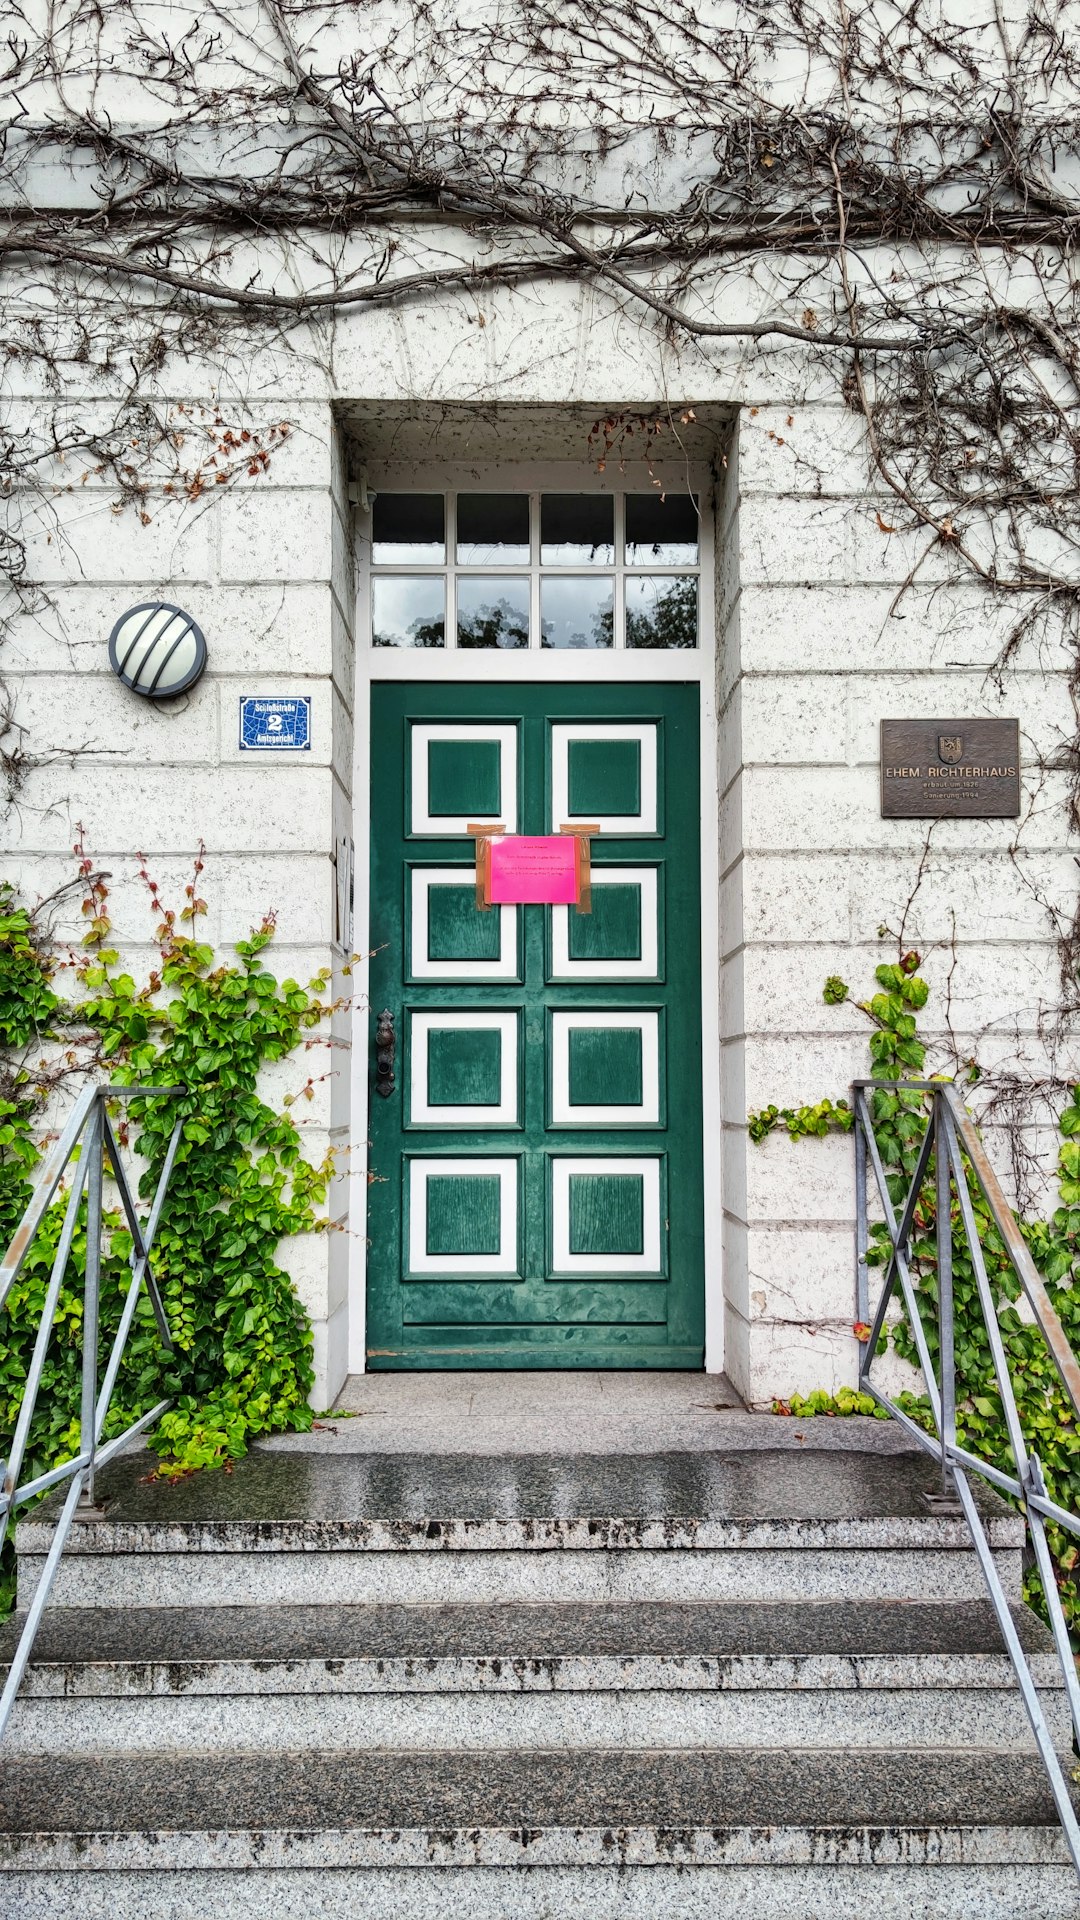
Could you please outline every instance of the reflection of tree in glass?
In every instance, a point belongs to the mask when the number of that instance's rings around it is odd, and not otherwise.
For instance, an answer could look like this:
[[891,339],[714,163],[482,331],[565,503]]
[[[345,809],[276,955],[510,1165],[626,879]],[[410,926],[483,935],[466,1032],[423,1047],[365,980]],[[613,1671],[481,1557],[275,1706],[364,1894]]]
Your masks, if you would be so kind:
[[521,649],[529,647],[528,617],[504,599],[495,604],[482,606],[471,616],[458,615],[458,648],[488,648]]
[[628,603],[626,617],[626,646],[634,648],[668,649],[697,647],[697,582],[695,577],[688,576],[673,580],[664,590],[656,593],[651,605],[644,611],[633,609]]
[[429,621],[413,621],[408,630],[409,635],[408,646],[420,648],[442,648],[445,643],[445,623],[443,619]]
[[[610,604],[606,607],[593,612],[589,634],[580,629],[572,629],[564,643],[567,650],[608,649],[613,645],[614,617],[613,609]],[[542,645],[550,649],[558,644],[552,637],[556,630],[556,623],[549,620],[542,623]]]

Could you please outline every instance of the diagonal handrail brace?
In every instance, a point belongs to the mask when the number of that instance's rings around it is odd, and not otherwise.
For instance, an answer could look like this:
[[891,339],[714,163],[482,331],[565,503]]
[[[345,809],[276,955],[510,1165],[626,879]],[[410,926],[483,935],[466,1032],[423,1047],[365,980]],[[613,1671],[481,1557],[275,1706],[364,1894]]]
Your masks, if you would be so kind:
[[[6,1728],[78,1506],[93,1501],[95,1473],[135,1436],[156,1422],[172,1403],[167,1397],[103,1446],[101,1440],[125,1348],[143,1287],[152,1305],[163,1350],[169,1354],[174,1347],[152,1263],[152,1251],[183,1130],[183,1114],[173,1126],[148,1217],[142,1223],[109,1118],[109,1102],[153,1098],[175,1099],[187,1093],[185,1087],[88,1085],[80,1094],[59,1136],[40,1165],[28,1205],[0,1265],[0,1309],[5,1305],[68,1168],[74,1168],[12,1443],[0,1483],[0,1528],[18,1507],[66,1479],[70,1484],[0,1698],[0,1738]],[[79,1449],[73,1458],[24,1482],[21,1478],[49,1346],[85,1194],[86,1244]],[[106,1164],[118,1192],[131,1240],[131,1282],[99,1385],[100,1295]]]
[[[944,1081],[859,1081],[852,1087],[856,1157],[856,1303],[861,1322],[869,1321],[869,1222],[866,1191],[868,1171],[872,1169],[889,1245],[882,1291],[861,1355],[859,1387],[899,1421],[919,1446],[939,1460],[945,1487],[955,1495],[966,1520],[1003,1640],[1011,1660],[1074,1867],[1080,1877],[1080,1823],[995,1558],[987,1527],[968,1477],[974,1473],[1011,1498],[1025,1515],[1070,1709],[1075,1743],[1080,1747],[1080,1686],[1045,1529],[1048,1521],[1080,1535],[1080,1516],[1049,1499],[1041,1459],[1027,1444],[1012,1383],[1007,1350],[978,1230],[971,1187],[982,1195],[1075,1414],[1080,1418],[1080,1365],[989,1160],[974,1121],[953,1083]],[[1012,1474],[958,1443],[953,1271],[956,1236],[970,1261],[1015,1469]],[[890,1302],[899,1285],[923,1375],[936,1432],[929,1435],[875,1383],[871,1371]],[[897,1218],[874,1131],[871,1097],[875,1092],[916,1094],[929,1103],[924,1138]],[[931,1176],[934,1162],[938,1357],[936,1368],[909,1262],[909,1240],[919,1201]]]

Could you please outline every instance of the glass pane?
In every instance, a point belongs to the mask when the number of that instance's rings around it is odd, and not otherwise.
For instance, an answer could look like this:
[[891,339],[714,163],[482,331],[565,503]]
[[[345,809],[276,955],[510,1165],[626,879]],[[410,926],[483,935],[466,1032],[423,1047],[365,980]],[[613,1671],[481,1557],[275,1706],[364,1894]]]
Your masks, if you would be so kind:
[[632,565],[696,565],[699,557],[699,525],[696,496],[680,493],[662,494],[656,491],[648,494],[627,494],[626,499],[626,563]]
[[530,558],[529,531],[529,498],[527,494],[463,494],[457,497],[457,559],[459,564],[495,565],[528,563]]
[[372,580],[372,619],[373,645],[383,647],[442,647],[445,643],[445,577],[428,575],[416,577],[378,576]]
[[375,564],[439,564],[445,562],[445,503],[442,494],[398,493],[380,493],[373,499],[373,538],[372,559]]
[[568,577],[549,577],[541,579],[541,632],[543,648],[576,649],[610,648],[613,644],[613,583],[610,578]]
[[529,582],[527,578],[497,576],[492,578],[474,577],[458,577],[457,641],[460,648],[527,648],[529,644]]
[[625,580],[626,604],[626,644],[628,648],[685,649],[697,647],[697,612],[698,584],[696,575],[654,576],[627,576]]
[[548,494],[541,498],[541,563],[547,565],[612,565],[614,558],[614,503],[612,497],[596,494]]

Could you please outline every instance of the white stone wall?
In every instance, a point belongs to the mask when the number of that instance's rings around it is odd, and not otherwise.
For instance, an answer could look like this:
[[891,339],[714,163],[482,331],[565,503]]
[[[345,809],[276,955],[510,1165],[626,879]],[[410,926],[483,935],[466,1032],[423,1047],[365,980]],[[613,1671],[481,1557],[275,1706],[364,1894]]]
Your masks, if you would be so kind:
[[[1046,1069],[1038,1018],[1058,997],[1058,948],[1046,901],[1070,914],[1077,879],[1065,808],[1065,774],[1041,766],[1076,729],[1062,658],[1023,651],[1000,691],[986,675],[1006,627],[1001,615],[926,537],[890,533],[898,517],[886,494],[870,487],[864,429],[852,412],[832,404],[774,401],[743,409],[721,516],[720,649],[722,844],[724,1179],[728,1370],[750,1402],[854,1382],[853,1148],[846,1138],[748,1142],[747,1109],[844,1096],[851,1078],[869,1071],[867,1018],[854,1004],[824,1005],[823,980],[840,974],[858,1001],[874,992],[874,966],[897,957],[896,939],[877,937],[883,923],[919,951],[933,992],[919,1024],[931,1047],[930,1069],[977,1054],[983,1065]],[[1022,819],[938,821],[900,821],[880,818],[878,753],[881,717],[1019,716],[1023,775]],[[1057,1144],[1052,1131],[1028,1125],[1027,1140],[1049,1174]],[[1007,1139],[993,1126],[988,1135],[1002,1174],[1012,1172]],[[1040,1197],[1052,1206],[1052,1179],[1046,1177]]]
[[[436,453],[441,405],[475,406],[501,445],[515,445],[515,405],[567,411],[566,455],[586,457],[581,421],[596,413],[694,401],[702,418],[738,415],[721,497],[718,607],[724,1131],[706,1150],[720,1174],[725,1221],[726,1369],[751,1402],[854,1380],[851,1144],[841,1140],[747,1145],[747,1108],[840,1094],[867,1062],[865,1021],[854,1009],[821,1004],[823,977],[839,972],[859,997],[870,988],[881,922],[898,927],[921,863],[925,825],[879,819],[876,728],[882,715],[1019,714],[1026,763],[1023,831],[1010,822],[943,822],[934,830],[905,940],[924,949],[935,994],[925,1025],[941,1027],[947,977],[958,1047],[998,1058],[1032,1045],[1038,999],[1055,988],[1056,954],[1040,892],[1070,915],[1077,878],[1065,830],[1064,775],[1036,767],[1074,727],[1060,660],[1024,653],[1002,699],[984,677],[1002,626],[981,592],[953,578],[951,557],[921,536],[893,533],[894,503],[871,486],[861,425],[839,401],[835,372],[795,353],[675,347],[603,294],[545,284],[344,319],[295,354],[228,355],[163,373],[160,399],[292,430],[263,476],[212,489],[190,506],[152,493],[145,522],[92,480],[39,505],[30,561],[52,604],[16,620],[2,655],[30,751],[43,754],[7,823],[8,857],[27,893],[46,895],[68,876],[78,823],[95,861],[112,872],[117,930],[135,968],[149,964],[147,904],[134,872],[137,849],[175,898],[199,837],[206,840],[210,938],[225,943],[276,911],[275,965],[301,979],[333,962],[341,1000],[352,992],[334,941],[335,851],[352,819],[352,727],[365,725],[353,693],[351,542],[343,446],[332,422],[362,401],[392,442],[395,420],[422,411]],[[311,1154],[338,1149],[331,1231],[285,1254],[317,1332],[316,1404],[327,1405],[345,1371],[350,1250],[364,1226],[358,1209],[346,1223],[349,1142],[363,1141],[363,1116],[349,1107],[348,1006],[340,1006],[329,1047],[274,1071],[268,1091],[294,1091],[314,1072],[314,1097],[297,1111]],[[153,710],[121,689],[107,669],[107,633],[124,607],[157,593],[178,601],[203,624],[211,654],[206,678],[175,710]],[[295,757],[238,753],[240,693],[311,692],[313,748]],[[42,405],[33,369],[5,373],[13,404]]]
[[[80,831],[95,866],[109,873],[114,934],[132,971],[144,978],[154,961],[152,913],[135,854],[144,853],[166,904],[180,908],[199,838],[208,848],[199,890],[207,902],[206,937],[220,948],[245,935],[271,911],[278,924],[269,964],[279,975],[304,981],[334,961],[334,825],[344,830],[351,810],[352,606],[351,551],[341,454],[328,404],[293,400],[287,408],[293,431],[257,483],[245,475],[181,508],[158,491],[145,502],[146,524],[132,507],[116,513],[113,492],[92,480],[41,505],[28,565],[45,589],[38,611],[15,617],[1,664],[17,695],[16,717],[28,751],[44,761],[29,773],[5,822],[6,862],[30,897],[49,895],[76,872],[72,846]],[[210,668],[190,694],[159,708],[127,692],[108,668],[107,636],[126,607],[157,596],[175,600],[198,620],[208,638]],[[326,1407],[344,1375],[344,1236],[330,1233],[282,1249],[316,1330],[315,1404]],[[348,1114],[339,1091],[341,1053],[325,1041],[266,1072],[265,1089],[270,1098],[316,1084],[293,1110],[310,1157],[319,1160],[348,1133]],[[312,744],[308,753],[240,753],[239,696],[287,692],[312,696]],[[282,418],[282,408],[239,407],[234,401],[223,417],[264,425]],[[82,939],[77,894],[56,923],[59,938]],[[339,1180],[330,1212],[340,1219],[344,1199]],[[211,369],[204,369],[205,404],[213,409]]]

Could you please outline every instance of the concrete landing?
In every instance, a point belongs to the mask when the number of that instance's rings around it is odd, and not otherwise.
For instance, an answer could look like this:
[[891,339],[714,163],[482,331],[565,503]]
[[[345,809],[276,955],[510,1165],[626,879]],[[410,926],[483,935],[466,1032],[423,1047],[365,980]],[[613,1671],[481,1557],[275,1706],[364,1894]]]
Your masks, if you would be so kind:
[[364,1453],[488,1454],[707,1451],[716,1449],[803,1448],[884,1453],[910,1451],[912,1445],[895,1422],[856,1417],[799,1419],[747,1412],[724,1375],[692,1372],[574,1372],[520,1372],[391,1373],[350,1376],[332,1412],[320,1415],[312,1433],[273,1436],[257,1444],[273,1451]]

